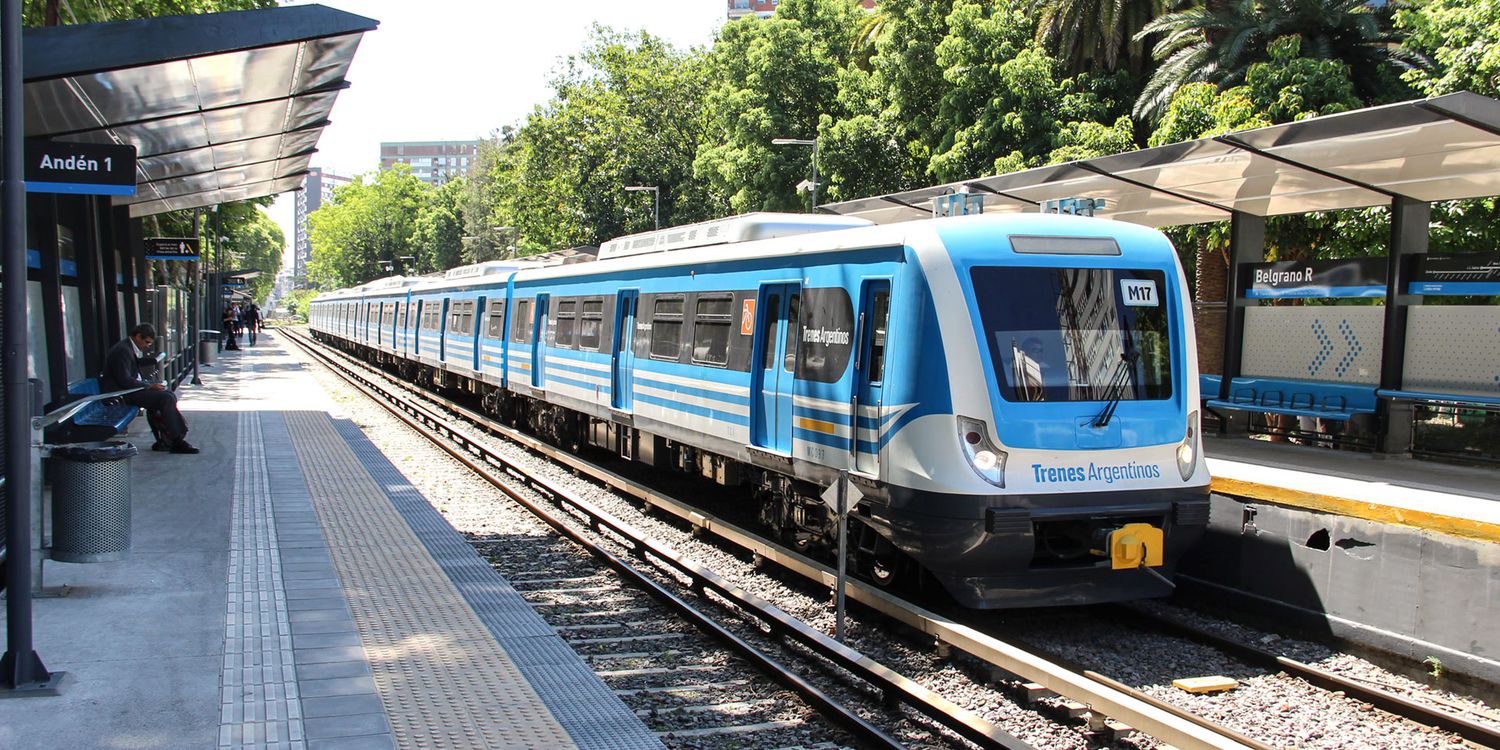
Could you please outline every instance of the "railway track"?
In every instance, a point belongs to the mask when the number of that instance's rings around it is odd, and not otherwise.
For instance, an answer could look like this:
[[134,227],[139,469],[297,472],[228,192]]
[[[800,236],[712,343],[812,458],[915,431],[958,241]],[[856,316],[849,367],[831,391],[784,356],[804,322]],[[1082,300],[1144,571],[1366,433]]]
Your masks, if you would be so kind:
[[[1098,673],[1072,670],[1008,644],[974,628],[912,605],[871,586],[850,582],[850,599],[929,637],[940,650],[958,650],[990,669],[995,677],[1008,677],[1028,695],[1057,695],[1070,715],[1082,715],[1104,736],[1124,737],[1137,730],[1174,747],[1271,747]],[[695,530],[713,534],[754,555],[757,561],[773,562],[824,586],[832,585],[832,570],[645,486],[517,432],[496,425],[464,405],[430,393],[415,392],[447,413],[465,419],[487,431],[518,443],[561,464],[692,525]],[[1493,738],[1482,725],[1462,728],[1448,716],[1435,718],[1411,707],[1414,702],[1364,686],[1358,698],[1407,718],[1458,733],[1469,741],[1488,746]],[[367,370],[365,375],[354,375],[368,384],[378,380],[394,381],[377,370]],[[365,366],[339,353],[350,369]],[[461,439],[471,451],[483,451],[470,439]],[[448,417],[431,419],[440,426]],[[320,346],[316,351],[319,357],[327,357]]]
[[[434,411],[376,383],[347,364],[335,360],[306,339],[294,334],[288,337],[318,361],[440,447],[611,570],[710,637],[727,646],[738,657],[791,690],[830,723],[849,733],[861,747],[904,747],[883,730],[800,674],[791,664],[777,660],[663,583],[658,575],[626,559],[651,560],[655,569],[666,570],[702,599],[707,594],[755,620],[759,626],[779,640],[794,643],[832,666],[850,673],[876,692],[873,709],[879,714],[886,705],[903,705],[979,747],[1021,750],[1031,746],[916,683],[880,665],[739,588],[667,546],[650,539],[549,479],[529,472],[487,448],[485,440]],[[625,551],[619,555],[592,535],[605,536]],[[624,652],[630,658],[650,660],[651,652]],[[618,642],[649,640],[632,633]],[[724,728],[697,728],[693,736]],[[605,669],[606,676],[634,676]],[[679,736],[688,730],[664,733]],[[687,710],[682,714],[707,713]]]

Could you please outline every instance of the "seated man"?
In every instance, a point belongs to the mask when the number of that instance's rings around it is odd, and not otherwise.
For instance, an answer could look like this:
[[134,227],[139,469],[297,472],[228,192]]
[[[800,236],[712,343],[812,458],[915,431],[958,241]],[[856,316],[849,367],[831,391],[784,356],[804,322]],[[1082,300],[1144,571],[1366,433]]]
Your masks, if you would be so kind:
[[101,393],[137,388],[144,388],[120,397],[125,403],[147,409],[155,424],[160,425],[160,433],[152,450],[184,454],[196,454],[200,451],[185,440],[188,428],[177,407],[177,397],[162,384],[148,382],[141,375],[139,361],[153,345],[156,335],[154,327],[143,323],[131,328],[128,338],[112,346],[106,355],[100,381]]

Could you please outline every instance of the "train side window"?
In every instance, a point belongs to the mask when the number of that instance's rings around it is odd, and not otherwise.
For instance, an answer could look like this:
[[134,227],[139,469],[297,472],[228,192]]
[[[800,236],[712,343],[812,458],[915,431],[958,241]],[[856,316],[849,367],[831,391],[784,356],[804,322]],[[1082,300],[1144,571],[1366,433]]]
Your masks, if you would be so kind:
[[717,295],[712,297],[701,296],[697,299],[693,335],[694,343],[692,357],[694,362],[723,367],[727,364],[729,339],[731,328],[733,301],[732,295]]
[[764,349],[762,369],[772,369],[777,355],[777,343],[776,336],[780,303],[780,295],[774,294],[767,297],[762,328],[762,336],[764,343]]
[[594,351],[599,351],[603,321],[603,297],[583,299],[579,329],[579,348]]
[[448,331],[456,334],[461,333],[463,303],[459,302],[455,302],[450,304],[447,326]]
[[462,326],[462,333],[467,336],[472,336],[475,330],[475,312],[477,305],[477,301],[472,300],[465,303],[461,312],[462,318],[461,322]]
[[576,328],[577,300],[564,300],[558,302],[556,320],[556,329],[554,337],[554,345],[563,348],[573,348],[574,333]]
[[871,329],[871,341],[867,381],[871,383],[883,382],[883,369],[885,361],[887,332],[889,311],[889,290],[876,291],[872,296]]
[[787,372],[795,372],[801,334],[799,323],[801,294],[794,292],[789,295],[787,324],[786,328],[787,334],[786,354],[784,361],[784,367]]
[[505,304],[504,300],[491,300],[487,306],[487,318],[485,338],[498,339],[502,338]]
[[518,300],[514,310],[511,340],[516,343],[530,343],[532,321],[531,310],[532,300]]
[[680,355],[685,297],[659,298],[655,300],[652,321],[650,356],[655,359],[678,360]]

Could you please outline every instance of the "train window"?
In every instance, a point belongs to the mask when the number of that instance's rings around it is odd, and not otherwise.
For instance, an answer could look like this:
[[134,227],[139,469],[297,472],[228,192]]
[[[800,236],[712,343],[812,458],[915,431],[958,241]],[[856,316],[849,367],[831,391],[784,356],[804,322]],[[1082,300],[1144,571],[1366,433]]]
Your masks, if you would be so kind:
[[450,304],[447,326],[449,332],[456,334],[462,333],[462,313],[463,303],[459,302],[455,302]]
[[533,323],[531,313],[532,300],[526,299],[517,301],[512,318],[511,341],[518,343],[531,343],[531,332]]
[[556,318],[556,328],[554,338],[554,346],[566,348],[573,348],[574,333],[576,326],[576,310],[577,304],[576,300],[564,300],[558,302]]
[[733,301],[732,294],[712,297],[700,296],[697,301],[693,336],[694,342],[692,358],[694,362],[722,366],[727,364],[729,339],[731,328]]
[[673,297],[655,299],[652,321],[650,356],[656,359],[677,360],[680,356],[685,297]]
[[870,319],[872,334],[867,375],[868,382],[877,383],[883,381],[883,369],[885,360],[889,305],[889,290],[876,291],[872,296],[872,307]]
[[[840,287],[806,289],[802,294],[799,307],[797,297],[793,295],[789,332],[794,337],[786,350],[798,379],[826,383],[838,382],[847,371],[852,358],[854,321],[852,304],[848,292]],[[796,315],[800,306],[800,326]]]
[[500,339],[502,335],[505,304],[504,300],[491,300],[487,307],[487,320],[485,338]]
[[1012,401],[1098,401],[1166,399],[1172,396],[1172,353],[1170,309],[1162,300],[1168,277],[1160,270],[1038,267],[975,267],[970,271],[980,315],[980,322],[1002,397]]
[[459,316],[459,332],[466,336],[470,336],[474,333],[475,327],[475,310],[478,303],[474,299],[460,304]]
[[798,342],[801,338],[799,324],[801,294],[795,292],[790,294],[788,304],[788,315],[786,328],[787,336],[786,354],[784,361],[784,367],[787,372],[794,372],[796,367],[797,353],[799,349]]
[[579,348],[594,351],[598,351],[600,347],[603,319],[603,298],[590,298],[582,301],[582,313],[579,328]]
[[774,365],[777,353],[776,328],[780,306],[780,295],[773,294],[767,298],[762,329],[762,338],[764,342],[764,353],[761,369],[771,369]]

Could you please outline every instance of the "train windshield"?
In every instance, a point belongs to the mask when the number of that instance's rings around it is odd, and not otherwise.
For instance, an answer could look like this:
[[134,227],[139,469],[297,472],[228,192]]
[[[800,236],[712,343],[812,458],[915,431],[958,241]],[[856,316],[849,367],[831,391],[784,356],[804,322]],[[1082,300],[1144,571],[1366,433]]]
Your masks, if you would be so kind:
[[1011,401],[1092,401],[1165,399],[1171,396],[1171,347],[1165,273],[1155,270],[1007,267],[975,267],[971,272],[982,324],[1003,397]]

